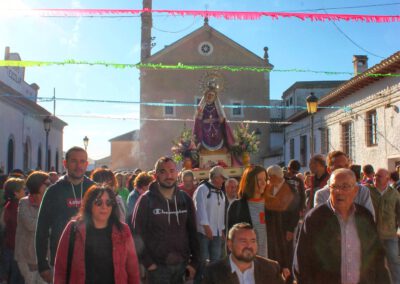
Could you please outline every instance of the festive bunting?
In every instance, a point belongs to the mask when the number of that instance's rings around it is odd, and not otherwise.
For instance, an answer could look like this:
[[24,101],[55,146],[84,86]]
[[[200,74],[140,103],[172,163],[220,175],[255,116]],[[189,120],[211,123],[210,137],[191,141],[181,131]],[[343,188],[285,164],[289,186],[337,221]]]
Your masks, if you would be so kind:
[[[153,69],[158,70],[162,69],[169,70],[186,70],[190,71],[201,70],[217,70],[235,72],[289,72],[312,73],[330,75],[353,75],[353,72],[331,71],[325,71],[293,68],[293,69],[271,69],[264,67],[238,66],[229,66],[207,65],[187,65],[180,63],[175,65],[153,64],[149,63],[143,64],[140,63],[136,64],[116,63],[99,61],[92,62],[88,61],[81,61],[70,59],[72,60],[58,61],[48,61],[4,60],[0,60],[0,66],[5,67],[42,67],[49,66],[72,65],[80,65],[99,66],[110,67],[118,69],[130,68],[147,69]],[[366,74],[366,76],[375,77],[400,77],[400,73],[375,73],[371,74]]]
[[166,14],[176,16],[196,16],[212,18],[223,18],[227,20],[257,20],[263,17],[269,17],[275,20],[282,18],[296,18],[301,20],[322,21],[349,21],[383,23],[400,21],[400,15],[382,15],[348,14],[303,13],[285,12],[269,12],[263,11],[259,12],[255,11],[220,11],[190,10],[178,10],[156,9],[152,10],[148,9],[28,9],[15,9],[13,10],[8,9],[3,10],[3,14],[8,15],[36,16],[47,17],[73,17],[108,16],[114,16],[118,15],[122,16],[137,15],[145,12],[149,13]]

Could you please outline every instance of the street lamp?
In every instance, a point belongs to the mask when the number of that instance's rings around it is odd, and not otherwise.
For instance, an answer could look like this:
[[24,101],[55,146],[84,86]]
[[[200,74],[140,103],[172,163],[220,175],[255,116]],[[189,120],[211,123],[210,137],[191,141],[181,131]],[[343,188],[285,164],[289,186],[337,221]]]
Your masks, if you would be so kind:
[[45,153],[46,159],[46,163],[45,161],[46,166],[46,170],[49,171],[50,167],[49,159],[48,142],[49,132],[50,132],[52,120],[50,117],[51,116],[46,116],[43,120],[44,125],[44,129],[46,133],[46,140],[45,147],[46,155]]
[[83,139],[83,143],[84,145],[85,151],[87,151],[88,143],[89,143],[89,139],[86,135]]
[[312,91],[309,96],[306,99],[307,108],[307,112],[309,113],[311,118],[311,122],[310,149],[310,156],[313,157],[314,155],[314,115],[317,111],[318,105],[318,99],[314,94]]

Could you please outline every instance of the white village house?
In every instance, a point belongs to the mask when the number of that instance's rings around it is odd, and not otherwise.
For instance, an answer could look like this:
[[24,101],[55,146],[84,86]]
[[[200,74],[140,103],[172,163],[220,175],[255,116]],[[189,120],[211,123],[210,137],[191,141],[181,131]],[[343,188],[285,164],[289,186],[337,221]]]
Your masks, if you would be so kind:
[[[374,76],[374,74],[400,74],[400,52],[397,52],[379,63],[368,69],[366,56],[354,56],[353,62],[356,76],[335,88],[319,99],[318,104],[319,108],[314,117],[314,152],[325,154],[333,150],[341,150],[348,154],[354,164],[372,164],[375,168],[382,167],[394,170],[396,165],[400,165],[400,76]],[[290,159],[298,159],[306,168],[310,155],[310,117],[306,110],[295,112],[285,119],[292,124],[285,127],[284,136],[284,161],[286,165]]]
[[270,151],[267,158],[264,161],[264,166],[275,164],[284,165],[284,153],[283,144],[286,139],[285,134],[285,125],[281,124],[276,124],[284,121],[289,117],[301,111],[297,106],[306,107],[306,99],[310,92],[314,93],[316,97],[321,98],[332,90],[346,81],[297,81],[286,90],[285,90],[282,96],[282,100],[271,100],[271,106],[273,107],[270,111],[270,116],[272,124],[270,126]]

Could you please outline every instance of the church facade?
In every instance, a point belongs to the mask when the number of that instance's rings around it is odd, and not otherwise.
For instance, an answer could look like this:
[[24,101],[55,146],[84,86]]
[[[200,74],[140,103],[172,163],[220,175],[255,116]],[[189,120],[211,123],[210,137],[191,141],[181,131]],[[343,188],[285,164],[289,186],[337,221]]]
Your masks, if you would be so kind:
[[[245,107],[251,105],[269,105],[270,76],[268,71],[264,73],[252,72],[235,72],[216,70],[156,70],[142,68],[140,79],[140,96],[141,104],[140,113],[141,123],[140,127],[139,152],[136,159],[142,169],[151,169],[158,158],[164,155],[171,155],[172,141],[178,137],[184,127],[192,129],[196,107],[203,95],[210,81],[218,85],[218,97],[224,107],[226,118],[231,128],[235,129],[243,120],[258,121],[269,121],[269,113],[268,109]],[[265,54],[263,59],[221,33],[209,25],[207,19],[203,26],[153,55],[148,52],[142,58],[142,63],[158,63],[175,65],[181,63],[186,65],[245,66],[273,68],[268,59],[268,49],[264,48]],[[269,129],[268,124],[250,124],[250,129],[258,132],[261,141],[259,153],[252,157],[252,163],[261,163],[268,153]],[[149,35],[143,32],[149,29],[142,29],[142,48],[151,47],[150,41],[146,44],[146,38],[150,40]],[[163,103],[159,106],[149,105],[144,103]],[[142,21],[145,26],[146,21]]]

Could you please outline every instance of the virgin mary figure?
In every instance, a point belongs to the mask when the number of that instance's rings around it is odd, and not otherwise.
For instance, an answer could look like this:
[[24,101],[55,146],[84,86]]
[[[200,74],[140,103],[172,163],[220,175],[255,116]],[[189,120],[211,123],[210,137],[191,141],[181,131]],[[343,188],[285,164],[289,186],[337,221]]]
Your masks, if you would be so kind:
[[195,114],[195,122],[193,131],[195,135],[197,144],[201,144],[203,148],[209,151],[216,151],[224,148],[228,149],[234,144],[234,137],[232,131],[227,123],[225,114],[217,94],[216,88],[212,86],[208,86],[199,104]]

